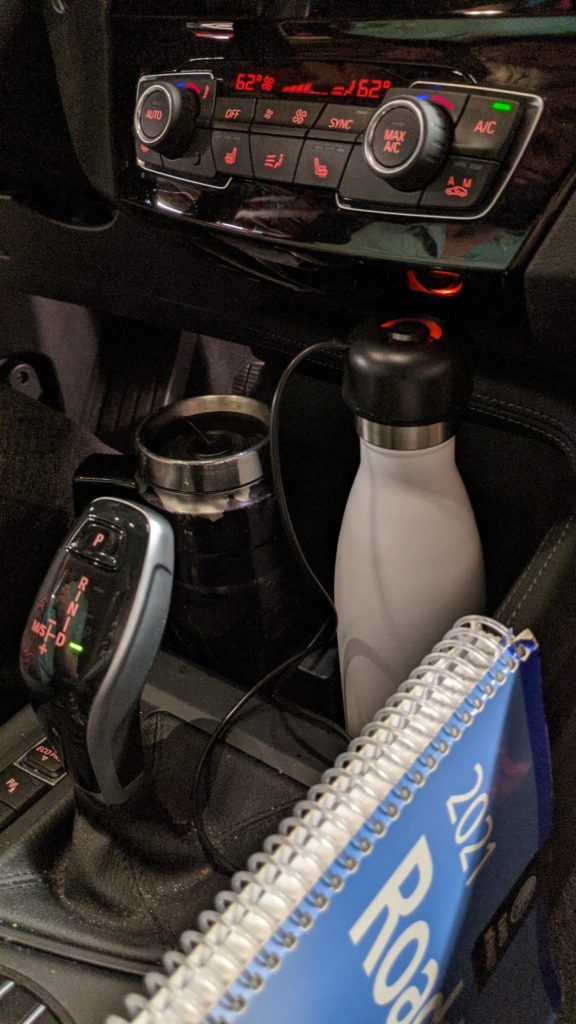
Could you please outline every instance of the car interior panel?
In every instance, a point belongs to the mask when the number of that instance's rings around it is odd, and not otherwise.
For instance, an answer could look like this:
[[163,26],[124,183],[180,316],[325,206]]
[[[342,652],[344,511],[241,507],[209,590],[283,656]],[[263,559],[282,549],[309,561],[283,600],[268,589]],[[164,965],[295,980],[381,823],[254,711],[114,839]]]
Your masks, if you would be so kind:
[[[438,0],[347,0],[44,0],[42,5],[6,0],[0,7],[0,1024],[101,1024],[112,1014],[138,1016],[159,979],[182,962],[167,956],[317,781],[459,616],[482,612],[514,631],[530,630],[538,641],[553,783],[552,827],[537,862],[551,922],[549,947],[564,993],[560,1024],[576,1023],[576,691],[576,193],[576,21],[573,0]],[[377,675],[391,675],[390,688],[372,702],[367,664],[342,653],[361,618],[365,644],[384,647]],[[353,509],[381,486],[370,521],[379,550],[370,548]],[[373,578],[380,558],[389,571],[389,583]],[[391,606],[389,620],[374,611],[380,599]]]

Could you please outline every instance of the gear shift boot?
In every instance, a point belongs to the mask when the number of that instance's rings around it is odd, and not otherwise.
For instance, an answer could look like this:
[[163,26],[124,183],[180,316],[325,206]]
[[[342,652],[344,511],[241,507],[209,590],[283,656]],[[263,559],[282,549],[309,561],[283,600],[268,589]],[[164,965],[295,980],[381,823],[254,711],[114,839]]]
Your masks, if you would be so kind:
[[[4,852],[0,877],[0,904],[3,921],[18,933],[20,943],[55,948],[72,958],[123,962],[131,961],[143,970],[158,961],[165,949],[175,945],[182,930],[194,926],[198,911],[209,908],[226,879],[208,866],[190,822],[190,788],[194,770],[206,741],[206,734],[165,712],[153,712],[143,721],[142,734],[149,785],[123,805],[107,806],[89,794],[76,792],[76,806],[68,799]],[[306,787],[232,748],[226,747],[215,758],[211,797],[204,820],[211,838],[224,854],[242,864],[302,795]],[[237,779],[243,779],[240,801]]]

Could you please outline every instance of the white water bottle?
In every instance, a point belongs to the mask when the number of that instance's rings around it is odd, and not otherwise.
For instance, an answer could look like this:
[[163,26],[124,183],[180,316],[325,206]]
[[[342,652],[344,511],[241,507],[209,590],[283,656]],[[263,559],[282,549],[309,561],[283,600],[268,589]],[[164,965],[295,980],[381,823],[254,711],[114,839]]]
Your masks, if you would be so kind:
[[483,612],[485,599],[483,554],[472,508],[455,460],[455,425],[465,392],[466,376],[461,356],[434,321],[403,320],[384,325],[363,325],[352,336],[345,369],[343,393],[346,404],[353,411],[360,440],[360,466],[348,500],[340,532],[335,572],[335,601],[339,618],[338,641],[347,729],[354,737],[461,614]]

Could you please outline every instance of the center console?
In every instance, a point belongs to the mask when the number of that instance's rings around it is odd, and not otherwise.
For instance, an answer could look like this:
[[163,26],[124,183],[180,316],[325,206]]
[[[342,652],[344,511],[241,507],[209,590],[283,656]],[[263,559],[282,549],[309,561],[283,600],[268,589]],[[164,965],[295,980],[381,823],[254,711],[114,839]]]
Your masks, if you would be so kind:
[[[462,74],[452,72],[439,82],[432,68],[296,61],[273,64],[270,68],[217,61],[198,61],[198,70],[140,78],[134,121],[138,165],[164,178],[226,191],[238,179],[294,185],[294,196],[302,196],[307,188],[322,189],[335,210],[368,211],[397,216],[411,212],[425,218],[466,220],[483,217],[505,190],[536,128],[544,103],[538,95],[479,87]],[[250,226],[249,211],[236,217],[237,227]]]
[[[509,270],[521,262],[568,188],[572,155],[568,142],[576,130],[576,107],[567,87],[573,76],[559,20],[487,16],[473,10],[459,22],[447,22],[442,35],[426,17],[405,21],[392,8],[385,19],[374,22],[252,19],[248,16],[234,22],[173,19],[163,32],[161,46],[146,45],[146,56],[138,55],[136,36],[153,17],[137,23],[118,11],[114,29],[122,53],[134,60],[131,86],[120,78],[125,119],[122,140],[127,166],[120,178],[121,197],[130,205],[206,229],[239,250],[252,243],[255,252],[290,250],[326,263],[336,256],[465,270]],[[193,39],[193,56],[177,59]]]
[[[541,644],[546,707],[555,772],[556,816],[545,883],[555,901],[572,866],[573,790],[575,782],[573,677],[576,597],[571,567],[576,556],[576,427],[572,405],[523,377],[529,317],[523,293],[525,267],[571,191],[576,143],[576,86],[571,19],[550,0],[533,9],[518,1],[499,11],[446,0],[432,13],[417,3],[351,4],[345,12],[326,0],[239,4],[144,0],[68,5],[63,0],[47,15],[73,145],[86,176],[110,204],[110,219],[93,230],[8,204],[0,234],[7,280],[34,292],[44,257],[48,292],[89,306],[251,345],[277,380],[281,358],[313,341],[344,337],[369,311],[400,318],[417,314],[459,329],[477,358],[478,371],[459,445],[459,458],[486,554],[489,610],[516,628],[532,627]],[[99,764],[88,764],[91,800],[72,788],[82,765],[68,750],[65,770],[51,739],[29,709],[0,728],[0,997],[37,982],[29,998],[39,1024],[97,1024],[178,939],[226,883],[209,863],[194,831],[190,784],[209,735],[243,693],[234,651],[231,671],[206,672],[189,656],[163,649],[154,664],[137,718],[146,785],[121,805],[95,797],[127,739],[121,729]],[[340,751],[342,740],[300,695],[318,686],[323,715],[331,667],[311,665],[275,705],[262,700],[230,733],[209,781],[215,795],[207,814],[210,835],[236,863],[246,859]],[[335,540],[355,467],[356,439],[341,405],[339,361],[319,359],[312,377],[297,380],[286,443],[294,463],[290,492],[298,531],[330,575],[333,571]],[[54,637],[55,654],[66,652],[66,708],[56,687],[49,695],[61,722],[65,713],[84,736],[76,716],[78,639],[59,627]],[[103,596],[100,609],[109,644],[118,618],[114,604]],[[556,342],[547,311],[539,345],[548,358]],[[105,578],[113,569],[88,559],[87,579]],[[134,725],[140,689],[135,687],[125,724]],[[72,46],[81,8],[92,12]],[[92,553],[101,529],[84,540]],[[81,565],[87,550],[66,557]],[[37,683],[47,685],[43,662]]]

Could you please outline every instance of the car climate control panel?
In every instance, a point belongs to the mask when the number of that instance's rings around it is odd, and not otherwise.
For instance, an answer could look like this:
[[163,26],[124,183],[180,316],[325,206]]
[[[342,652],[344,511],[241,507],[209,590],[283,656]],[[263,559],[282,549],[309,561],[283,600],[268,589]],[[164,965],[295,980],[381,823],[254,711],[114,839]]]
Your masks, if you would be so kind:
[[368,211],[390,215],[465,220],[481,218],[496,202],[516,169],[544,108],[541,98],[533,94],[488,88],[461,81],[438,81],[413,77],[405,84],[395,84],[394,76],[369,65],[344,67],[323,62],[303,68],[299,62],[275,66],[273,70],[218,62],[219,66],[141,77],[138,86],[134,123],[137,162],[141,168],[165,178],[197,184],[205,188],[225,190],[236,180],[288,185],[298,190],[321,190],[342,210]]

